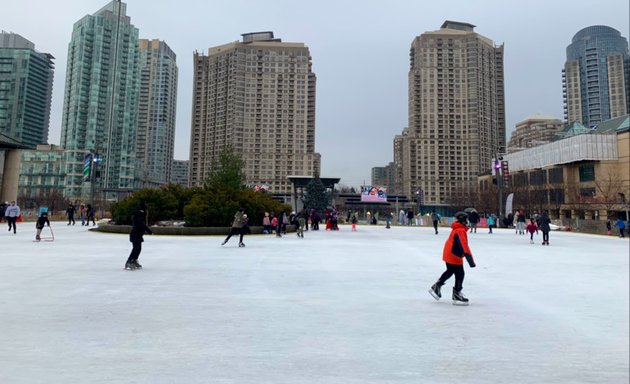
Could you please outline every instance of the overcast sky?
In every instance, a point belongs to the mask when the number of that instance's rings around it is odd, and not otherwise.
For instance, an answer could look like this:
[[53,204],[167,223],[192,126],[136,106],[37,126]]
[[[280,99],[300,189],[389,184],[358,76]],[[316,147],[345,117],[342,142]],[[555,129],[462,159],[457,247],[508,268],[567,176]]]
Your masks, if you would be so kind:
[[[192,91],[192,58],[194,51],[206,51],[211,47],[239,40],[242,32],[271,31],[284,42],[302,42],[309,46],[317,81],[316,150],[322,157],[322,177],[341,177],[341,185],[355,186],[370,182],[370,168],[385,165],[393,159],[393,138],[407,126],[407,77],[409,66],[409,48],[414,38],[424,32],[438,30],[446,19],[476,24],[475,31],[499,44],[505,44],[506,112],[508,139],[516,123],[536,113],[563,118],[561,70],[566,58],[566,47],[576,32],[590,25],[606,25],[619,30],[626,39],[629,34],[629,0],[570,1],[446,0],[437,1],[415,0],[399,1],[347,0],[303,2],[292,0],[247,1],[243,0],[216,1],[196,0],[127,0],[127,13],[143,38],[164,40],[177,54],[179,77],[175,159],[188,160]],[[100,9],[108,1],[86,0],[6,0],[0,10],[0,29],[20,34],[34,43],[38,51],[50,53],[55,57],[55,75],[49,138],[50,143],[59,144],[68,45],[74,22]]]

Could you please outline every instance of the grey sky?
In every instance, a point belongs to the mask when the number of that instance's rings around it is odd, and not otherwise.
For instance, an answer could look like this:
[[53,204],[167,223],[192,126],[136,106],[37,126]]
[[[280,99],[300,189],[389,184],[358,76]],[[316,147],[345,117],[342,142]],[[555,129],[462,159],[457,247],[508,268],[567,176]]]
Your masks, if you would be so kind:
[[[127,12],[142,38],[158,38],[167,42],[177,55],[179,78],[175,159],[188,159],[192,90],[192,55],[195,50],[206,51],[210,47],[238,40],[241,33],[270,30],[285,42],[304,42],[310,49],[317,79],[316,151],[322,154],[322,177],[341,177],[341,184],[355,186],[370,182],[370,169],[375,166],[383,166],[392,160],[392,140],[407,124],[407,77],[409,66],[409,49],[413,39],[424,32],[437,30],[445,19],[476,24],[475,31],[505,46],[506,111],[508,138],[515,124],[536,113],[563,118],[561,72],[565,59],[565,49],[577,31],[590,25],[606,25],[619,30],[626,39],[629,34],[629,0],[576,1],[554,0],[507,1],[503,0],[381,1],[363,0],[302,2],[293,0],[248,1],[242,0],[216,1],[194,0],[127,0]],[[59,144],[67,50],[74,22],[100,9],[108,0],[23,0],[5,2],[0,13],[0,29],[17,33],[35,43],[37,51],[51,53],[56,59],[49,142]]]

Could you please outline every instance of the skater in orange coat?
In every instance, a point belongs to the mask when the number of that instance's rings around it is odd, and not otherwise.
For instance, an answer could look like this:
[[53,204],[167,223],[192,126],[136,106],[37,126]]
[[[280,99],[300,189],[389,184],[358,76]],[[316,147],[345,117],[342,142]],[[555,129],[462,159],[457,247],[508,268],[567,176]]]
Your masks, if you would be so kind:
[[456,220],[451,226],[452,230],[444,246],[443,253],[443,260],[446,264],[446,270],[428,292],[438,301],[441,297],[441,288],[452,275],[455,275],[455,284],[453,291],[452,299],[454,305],[468,305],[468,299],[462,294],[463,282],[465,274],[463,263],[465,257],[472,269],[476,266],[468,242],[467,236],[468,228],[466,224],[468,216],[466,212],[457,212],[455,215]]

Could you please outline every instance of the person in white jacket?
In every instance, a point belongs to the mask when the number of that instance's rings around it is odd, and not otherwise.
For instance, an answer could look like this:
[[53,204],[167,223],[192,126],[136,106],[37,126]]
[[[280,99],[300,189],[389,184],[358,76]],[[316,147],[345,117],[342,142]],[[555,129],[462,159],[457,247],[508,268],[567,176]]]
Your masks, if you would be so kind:
[[12,228],[15,235],[16,232],[16,221],[20,214],[20,210],[19,206],[16,205],[15,201],[12,201],[10,205],[6,208],[5,214],[9,227],[8,231],[10,232]]

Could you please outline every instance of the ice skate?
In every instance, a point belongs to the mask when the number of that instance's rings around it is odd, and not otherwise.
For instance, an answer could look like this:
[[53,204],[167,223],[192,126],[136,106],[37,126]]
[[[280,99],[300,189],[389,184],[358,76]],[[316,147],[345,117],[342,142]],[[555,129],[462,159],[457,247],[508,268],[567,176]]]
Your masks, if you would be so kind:
[[127,261],[125,265],[125,270],[135,270],[136,268],[136,267],[132,261]]
[[441,286],[444,284],[440,284],[436,282],[436,283],[432,285],[429,291],[428,291],[435,300],[440,300],[441,296]]
[[245,244],[242,242],[240,242],[239,245],[239,247],[245,247]]
[[534,241],[532,240],[530,240],[530,244],[534,244]]
[[138,260],[134,260],[133,262],[133,266],[134,265],[136,269],[142,269],[142,265],[141,265],[136,261]]
[[453,302],[453,305],[458,305],[465,306],[469,305],[469,300],[465,297],[461,291],[462,290],[458,291],[454,288],[453,290],[453,294],[452,298]]
[[227,240],[224,240],[221,244],[222,246],[226,244],[227,242]]

